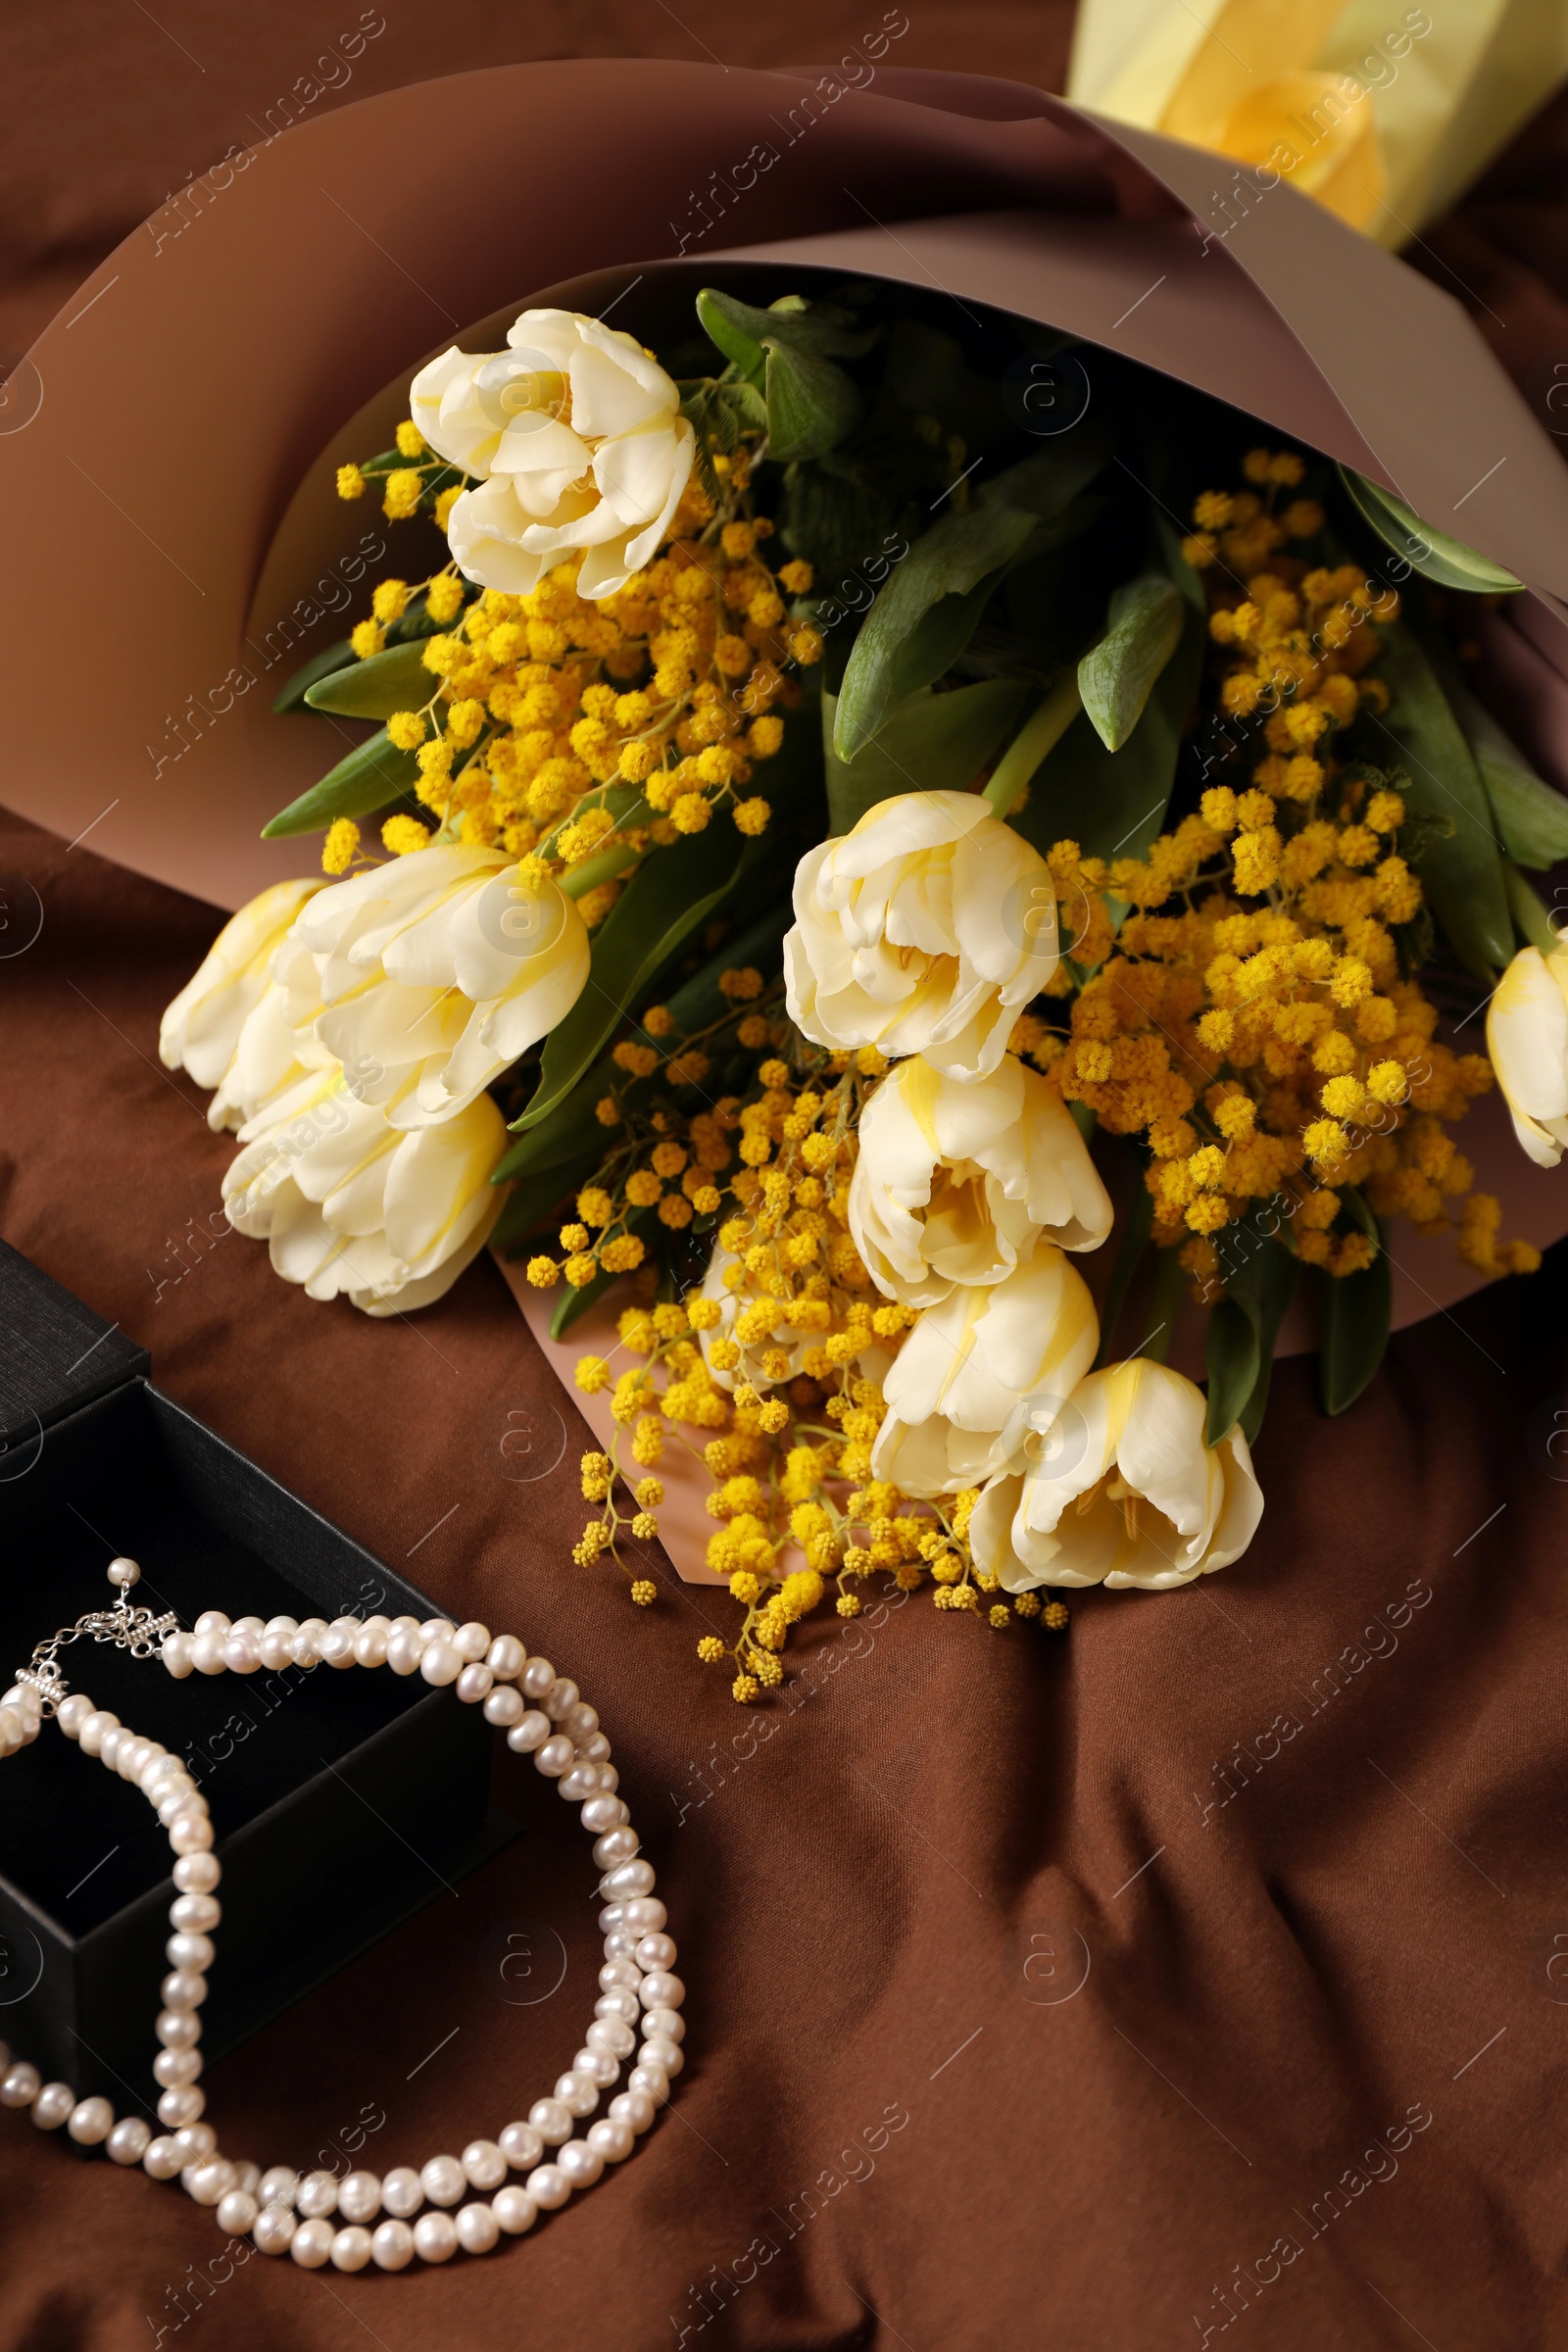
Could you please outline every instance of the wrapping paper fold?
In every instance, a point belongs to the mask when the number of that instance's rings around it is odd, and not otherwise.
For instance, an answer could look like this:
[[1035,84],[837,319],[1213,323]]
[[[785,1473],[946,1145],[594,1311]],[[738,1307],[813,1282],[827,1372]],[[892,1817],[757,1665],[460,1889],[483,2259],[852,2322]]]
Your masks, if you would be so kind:
[[[484,349],[486,324],[545,296],[637,324],[713,276],[766,263],[869,272],[1021,314],[1192,383],[1366,473],[1527,580],[1532,592],[1486,621],[1489,691],[1523,748],[1568,789],[1568,470],[1456,303],[1268,171],[1237,171],[1221,201],[1212,154],[1009,82],[897,68],[891,31],[865,73],[763,73],[647,61],[582,61],[502,68],[399,90],[321,117],[206,175],[118,248],[39,340],[0,396],[0,487],[12,532],[0,592],[11,733],[6,798],[17,811],[137,870],[228,907],[301,864],[300,844],[259,840],[261,824],[329,763],[331,736],[320,720],[274,718],[270,698],[299,662],[344,634],[378,571],[393,567],[389,530],[369,501],[345,507],[330,494],[337,463],[384,444],[414,367],[455,339]],[[1473,1114],[1465,1145],[1515,1230],[1544,1245],[1568,1228],[1568,1190],[1522,1160],[1494,1099]],[[1449,1251],[1409,1241],[1396,1273],[1396,1323],[1411,1321],[1478,1287]],[[61,703],[58,645],[85,601],[116,617]],[[484,157],[484,203],[459,212],[477,156]]]

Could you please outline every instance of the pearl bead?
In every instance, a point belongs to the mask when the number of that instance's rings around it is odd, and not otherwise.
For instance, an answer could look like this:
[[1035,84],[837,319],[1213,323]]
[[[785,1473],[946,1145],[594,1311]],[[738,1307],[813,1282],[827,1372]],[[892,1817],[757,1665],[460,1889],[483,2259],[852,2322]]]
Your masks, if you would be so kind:
[[620,2163],[632,2153],[635,2142],[635,2134],[630,2125],[618,2119],[606,2118],[592,2125],[585,2136],[587,2146],[605,2163]]
[[203,1934],[176,1933],[167,1939],[165,1948],[166,1956],[174,1970],[188,1969],[200,1973],[210,1969],[216,1957],[216,1948],[211,1938]]
[[[333,2266],[344,2272],[359,2272],[367,2267],[372,2256],[372,2238],[368,2230],[358,2226],[351,2226],[337,2230],[332,2240],[331,2259]],[[354,1663],[352,1658],[344,1663]]]
[[638,1859],[620,1864],[605,1875],[601,1883],[601,1891],[612,1897],[640,1897],[650,1893],[655,1883],[655,1871],[646,1860]]
[[[608,1761],[612,1753],[611,1742],[603,1732],[596,1730],[590,1738],[577,1740],[579,1754],[590,1760],[602,1763]],[[618,1786],[618,1774],[614,1785]]]
[[522,1644],[514,1636],[505,1635],[492,1640],[486,1659],[497,1682],[514,1682],[526,1664],[526,1654]]
[[584,1804],[581,1816],[585,1830],[597,1834],[612,1830],[625,1823],[629,1817],[623,1801],[612,1795],[601,1793]]
[[153,2072],[158,2082],[166,2088],[175,2088],[196,2082],[204,2069],[204,2062],[199,2051],[195,2047],[184,2050],[161,2049],[154,2061]]
[[95,1756],[100,1753],[102,1740],[107,1733],[119,1725],[119,1718],[109,1710],[95,1710],[82,1721],[78,1735],[79,1743],[84,1753]]
[[179,1896],[172,1906],[170,1914],[171,1924],[181,1933],[204,1933],[216,1928],[221,1920],[221,1905],[208,1892],[189,1892]]
[[571,2072],[592,2082],[598,2092],[611,2088],[617,2080],[621,2061],[600,2048],[584,2046],[574,2054],[571,2064]]
[[197,1617],[193,1631],[198,1635],[213,1631],[220,1631],[225,1635],[230,1629],[230,1621],[226,1614],[220,1610],[206,1610]]
[[25,1719],[22,1711],[8,1706],[0,1706],[0,1744],[6,1754],[15,1753],[25,1741]]
[[60,2082],[52,2082],[40,2087],[31,2104],[31,2120],[38,2129],[47,2131],[58,2129],[66,2123],[76,2105],[75,2094],[70,2085]]
[[557,2081],[555,2096],[557,2100],[566,2107],[574,2118],[592,2113],[599,2103],[598,2096],[599,2086],[596,2081],[573,2068]]
[[265,1625],[258,1645],[262,1663],[270,1672],[278,1672],[292,1663],[292,1643],[298,1629],[297,1620],[286,1614],[270,1619]]
[[83,1693],[75,1692],[67,1696],[58,1709],[56,1719],[63,1732],[74,1740],[77,1739],[82,1724],[93,1710],[91,1701]]
[[528,1752],[536,1750],[549,1740],[551,1729],[548,1718],[536,1709],[529,1709],[508,1732],[507,1744],[514,1752]]
[[170,2010],[199,2008],[207,1997],[208,1985],[206,1978],[197,1972],[177,1968],[164,1978],[161,1987],[161,1994],[165,2007]]
[[295,2215],[288,2207],[280,2204],[264,2204],[259,2212],[251,2232],[255,2245],[265,2254],[276,2256],[288,2251],[298,2227]]
[[310,2269],[322,2267],[330,2258],[335,2233],[329,2221],[318,2217],[302,2221],[295,2230],[288,2248],[292,2259],[302,2267]]
[[419,2174],[411,2167],[399,2167],[388,2173],[382,2180],[382,2203],[387,2213],[396,2218],[405,2219],[417,2212],[425,2197]]
[[459,1628],[453,1638],[460,1654],[466,1662],[477,1662],[485,1659],[492,1643],[492,1637],[488,1628],[477,1621],[467,1621]]
[[245,1675],[256,1673],[262,1664],[260,1638],[249,1633],[232,1632],[224,1642],[222,1654],[224,1668],[228,1671]]
[[191,1647],[191,1662],[197,1672],[206,1676],[215,1676],[224,1671],[225,1663],[224,1653],[228,1636],[226,1628],[199,1630],[193,1638]]
[[606,1991],[617,1985],[635,1992],[641,1984],[643,1972],[628,1954],[607,1959],[600,1969],[598,1980],[601,1989]]
[[608,2115],[611,2120],[626,2122],[637,2134],[646,2132],[655,2120],[656,2108],[653,2099],[641,2091],[623,2091],[610,2101]]
[[184,2160],[174,2137],[167,2134],[154,2137],[144,2149],[141,2160],[143,2168],[150,2178],[161,2180],[172,2180],[181,2169]]
[[554,2162],[537,2167],[530,2175],[526,2183],[526,2191],[537,2207],[547,2210],[557,2210],[568,2201],[571,2191],[571,2184],[565,2174]]
[[532,2227],[537,2217],[537,2207],[533,2198],[520,2186],[509,2183],[491,2199],[491,2210],[500,2229],[508,2234],[521,2234]]
[[523,1700],[518,1692],[508,1685],[492,1690],[483,1701],[483,1712],[485,1720],[497,1728],[509,1729],[520,1721],[524,1712]]
[[82,2145],[96,2145],[107,2139],[114,2127],[115,2118],[111,2103],[100,2095],[81,2100],[73,2110],[68,2120],[67,2129],[72,2139]]
[[328,2217],[336,2211],[338,2202],[338,2180],[330,2172],[316,2170],[302,2178],[296,2201],[299,2213],[306,2218]]
[[636,1857],[640,1843],[638,1836],[629,1826],[621,1825],[610,1829],[596,1839],[592,1848],[594,1862],[602,1872]]
[[492,1687],[494,1679],[488,1666],[481,1663],[471,1663],[465,1665],[457,1680],[457,1696],[466,1704],[475,1704],[486,1698]]
[[514,2122],[506,2127],[500,2134],[499,2145],[512,2169],[528,2171],[540,2161],[545,2143],[539,2130],[529,2123]]
[[571,1768],[574,1756],[574,1749],[571,1741],[564,1736],[558,1735],[545,1740],[534,1752],[535,1767],[544,1776],[554,1778],[560,1777]]
[[425,1644],[416,1628],[399,1622],[388,1637],[386,1663],[393,1674],[400,1677],[409,1677],[417,1670]]
[[262,2169],[253,2162],[246,2160],[231,2160],[236,2189],[259,2198],[259,2188]]
[[578,1687],[570,1678],[557,1677],[542,1700],[543,1709],[553,1722],[560,1723],[578,1702]]
[[170,1844],[175,1854],[181,1857],[210,1849],[215,1841],[210,1820],[204,1815],[187,1810],[180,1813],[167,1826]]
[[643,2041],[639,2053],[639,2062],[644,2065],[658,2065],[662,2067],[667,2077],[673,2078],[682,2070],[684,2063],[684,2052],[677,2043],[660,2036],[649,2036]]
[[384,1616],[375,1616],[367,1620],[361,1629],[356,1642],[355,1656],[360,1666],[368,1668],[378,1668],[386,1662],[389,1634],[389,1622]]
[[465,2205],[454,2218],[459,2243],[466,2253],[478,2255],[491,2250],[497,2242],[500,2232],[499,2223],[489,2203],[477,2201]]
[[636,2044],[636,2037],[629,2026],[617,2017],[597,2017],[587,2030],[586,2041],[589,2048],[600,2049],[618,2059],[628,2057]]
[[110,1564],[106,1572],[109,1583],[127,1592],[140,1579],[141,1571],[137,1561],[122,1555],[115,1558]]
[[154,1755],[153,1743],[143,1736],[127,1740],[122,1739],[116,1755],[116,1768],[122,1778],[132,1783],[139,1783],[142,1773]]
[[449,2207],[457,2204],[465,2194],[468,2184],[463,2167],[456,2158],[449,2155],[439,2155],[427,2161],[421,2169],[419,2178],[426,2197],[432,2205]]
[[461,2160],[462,2170],[466,2180],[474,2188],[486,2191],[499,2187],[507,2179],[508,2160],[499,2144],[493,2140],[475,2139],[465,2148]]
[[557,1678],[553,1663],[534,1654],[528,1658],[517,1680],[525,1694],[532,1699],[543,1699],[555,1685]]
[[629,2027],[638,2025],[640,2014],[636,1994],[624,1985],[615,1985],[597,1997],[595,2004],[595,2019],[617,2019]]
[[685,1999],[685,1984],[679,1977],[662,1970],[655,1970],[645,1976],[640,1990],[640,1998],[645,2008],[665,2008],[678,2009]]
[[243,2189],[230,2189],[218,2203],[216,2218],[219,2228],[229,2235],[243,2235],[251,2230],[258,2217],[259,2207],[254,2195]]
[[213,2127],[192,2119],[191,2123],[175,2132],[174,2142],[179,2154],[181,2167],[195,2163],[216,2152],[217,2136]]
[[388,2272],[402,2271],[412,2261],[415,2249],[414,2233],[405,2220],[389,2219],[378,2225],[371,2238],[371,2256],[377,2267]]
[[464,1662],[456,1646],[450,1640],[436,1639],[428,1643],[421,1656],[419,1670],[424,1680],[434,1686],[445,1687],[455,1683],[462,1671]]
[[251,1614],[232,1621],[229,1632],[247,1634],[259,1639],[264,1629],[264,1620],[258,1615]]
[[140,2117],[126,2117],[115,2125],[105,2143],[107,2156],[116,2164],[128,2167],[140,2163],[145,2155],[153,2137],[149,2125]]
[[210,1849],[179,1856],[172,1874],[176,1887],[182,1892],[211,1893],[220,1883],[221,1875],[220,1866]]
[[597,2181],[604,2170],[604,2159],[585,2139],[574,2138],[561,2147],[557,2160],[558,2167],[575,2189],[588,2188]]
[[451,2215],[443,2210],[422,2214],[414,2227],[415,2249],[423,2261],[433,2264],[445,2263],[456,2253],[459,2243],[457,2228]]
[[348,2175],[339,2184],[337,2206],[347,2222],[354,2224],[367,2224],[373,2220],[381,2208],[381,2182],[379,2177],[369,2171],[358,2170]]
[[594,1765],[577,1760],[561,1780],[558,1787],[558,1793],[564,1801],[580,1803],[591,1798],[600,1790],[600,1768]]
[[638,1938],[630,1932],[623,1929],[613,1930],[605,1936],[603,1945],[607,1961],[621,1958],[630,1958]]
[[297,2200],[300,2178],[292,2168],[280,2166],[270,2168],[262,2176],[257,2192],[260,2202],[264,2208],[274,2204],[292,2208]]
[[561,2098],[542,2098],[533,2104],[527,2121],[544,2142],[553,2145],[565,2140],[571,2134],[574,2119],[572,2110]]
[[217,2206],[233,2186],[233,2169],[226,2160],[214,2156],[186,2169],[181,2175],[182,2182],[193,2201],[204,2206]]
[[669,2079],[665,2071],[660,2066],[641,2061],[627,2075],[627,2086],[629,2090],[644,2091],[659,2105],[664,2104],[668,2098]]
[[330,1667],[344,1671],[357,1664],[357,1647],[361,1630],[359,1619],[352,1617],[341,1617],[332,1621],[318,1642],[320,1658]]
[[640,1935],[663,1929],[667,1923],[667,1915],[664,1904],[656,1897],[643,1896],[629,1900],[624,1905],[623,1924]]
[[671,1969],[677,1956],[677,1947],[673,1939],[663,1933],[646,1935],[638,1942],[635,1955],[640,1967],[649,1972]]
[[170,2130],[177,2132],[197,2123],[205,2111],[205,2094],[197,2083],[165,2089],[158,2102],[157,2113],[160,2121]]
[[643,2018],[643,2032],[651,2037],[657,2036],[677,2044],[684,2040],[685,2021],[679,2012],[665,2008],[648,2009]]
[[18,2062],[9,2068],[0,2082],[0,2103],[11,2108],[28,2107],[38,2094],[41,2080],[36,2068],[26,2062]]
[[193,2050],[200,2039],[202,2022],[193,2010],[165,2010],[155,2020],[155,2034],[167,2052],[181,2052]]
[[572,1703],[561,1719],[561,1728],[580,1748],[598,1732],[599,1718],[596,1709],[579,1699]]

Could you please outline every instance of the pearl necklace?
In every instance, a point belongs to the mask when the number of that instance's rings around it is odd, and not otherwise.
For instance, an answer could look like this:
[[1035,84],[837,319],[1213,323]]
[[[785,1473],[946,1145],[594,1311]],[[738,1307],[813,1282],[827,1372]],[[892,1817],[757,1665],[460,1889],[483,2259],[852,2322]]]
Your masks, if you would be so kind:
[[[174,1887],[154,2070],[162,2135],[136,2115],[117,2120],[111,2101],[48,2082],[0,2041],[0,2105],[30,2111],[32,2121],[162,2180],[177,2179],[195,2202],[215,2209],[219,2228],[309,2268],[395,2270],[491,2250],[503,2234],[517,2235],[629,2155],[682,2066],[684,1983],[671,1972],[677,1951],[618,1788],[609,1741],[575,1686],[514,1637],[446,1620],[239,1618],[208,1610],[186,1634],[174,1618],[128,1605],[139,1566],[121,1557],[107,1571],[120,1601],[42,1642],[0,1702],[0,1758],[32,1741],[46,1718],[147,1796],[171,1839]],[[210,1809],[182,1760],[67,1687],[57,1651],[85,1636],[163,1662],[172,1675],[364,1665],[455,1688],[580,1809],[599,1870],[605,1958],[593,2021],[569,2069],[522,2120],[415,2169],[305,2174],[225,2158],[205,2116],[199,2019],[221,1910]],[[576,2135],[636,2047],[636,2062],[604,2117]]]

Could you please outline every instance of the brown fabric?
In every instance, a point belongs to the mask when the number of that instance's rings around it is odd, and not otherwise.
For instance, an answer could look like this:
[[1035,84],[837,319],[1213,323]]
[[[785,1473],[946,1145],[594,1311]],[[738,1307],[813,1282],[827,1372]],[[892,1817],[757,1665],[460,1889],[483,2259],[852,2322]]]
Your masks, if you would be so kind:
[[[353,2344],[817,2348],[1195,2345],[1522,2347],[1567,2342],[1562,2102],[1568,1915],[1558,1851],[1568,1795],[1560,1692],[1564,1263],[1400,1336],[1376,1389],[1337,1427],[1318,1417],[1308,1362],[1283,1364],[1258,1460],[1269,1508],[1249,1557],[1198,1591],[1081,1599],[1065,1640],[937,1617],[925,1599],[806,1632],[786,1701],[744,1715],[693,1653],[721,1597],[662,1581],[656,1610],[633,1611],[612,1572],[572,1569],[578,1426],[488,1265],[423,1317],[381,1325],[305,1300],[213,1216],[229,1144],[207,1133],[195,1092],[156,1064],[157,1015],[211,938],[212,912],[1,819],[8,907],[43,910],[36,944],[4,961],[0,1231],[151,1349],[164,1387],[457,1611],[523,1631],[602,1706],[693,1984],[691,2058],[672,2106],[623,2172],[517,2246],[439,2273],[350,2278],[252,2259],[229,2278],[210,2215],[0,2118],[0,2345],[58,2352],[194,2342],[310,2352]],[[380,2171],[499,2127],[542,2089],[577,2046],[596,1958],[579,1833],[531,1773],[507,1782],[533,1834],[220,2066],[210,2084],[226,2144],[270,2162],[347,2147]],[[305,5],[241,16],[191,0],[182,11],[34,10],[13,33],[12,142],[0,186],[14,320],[38,317],[184,170],[207,163],[340,25]],[[390,23],[348,93],[529,51],[674,49],[689,37],[748,63],[810,54],[858,24],[836,5],[759,24],[691,3],[681,17],[627,8],[449,9]],[[1541,362],[1564,298],[1560,126],[1434,243]],[[906,61],[1052,77],[1065,48],[1059,10],[914,11]],[[526,1922],[541,1959],[563,1938],[565,1979],[547,1999],[516,2006],[498,1958]]]

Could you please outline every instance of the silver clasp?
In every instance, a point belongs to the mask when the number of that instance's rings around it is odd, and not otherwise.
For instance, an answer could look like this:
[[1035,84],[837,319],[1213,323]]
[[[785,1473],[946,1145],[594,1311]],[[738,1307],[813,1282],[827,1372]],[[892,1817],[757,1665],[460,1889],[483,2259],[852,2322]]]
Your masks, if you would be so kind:
[[37,1643],[27,1664],[16,1675],[16,1683],[33,1688],[39,1694],[41,1714],[46,1718],[54,1715],[71,1688],[59,1662],[59,1650],[87,1637],[97,1643],[119,1646],[139,1659],[155,1656],[163,1640],[179,1627],[176,1613],[130,1607],[127,1589],[139,1573],[126,1574],[135,1564],[117,1560],[110,1569],[111,1581],[121,1588],[121,1596],[115,1608],[90,1612]]

